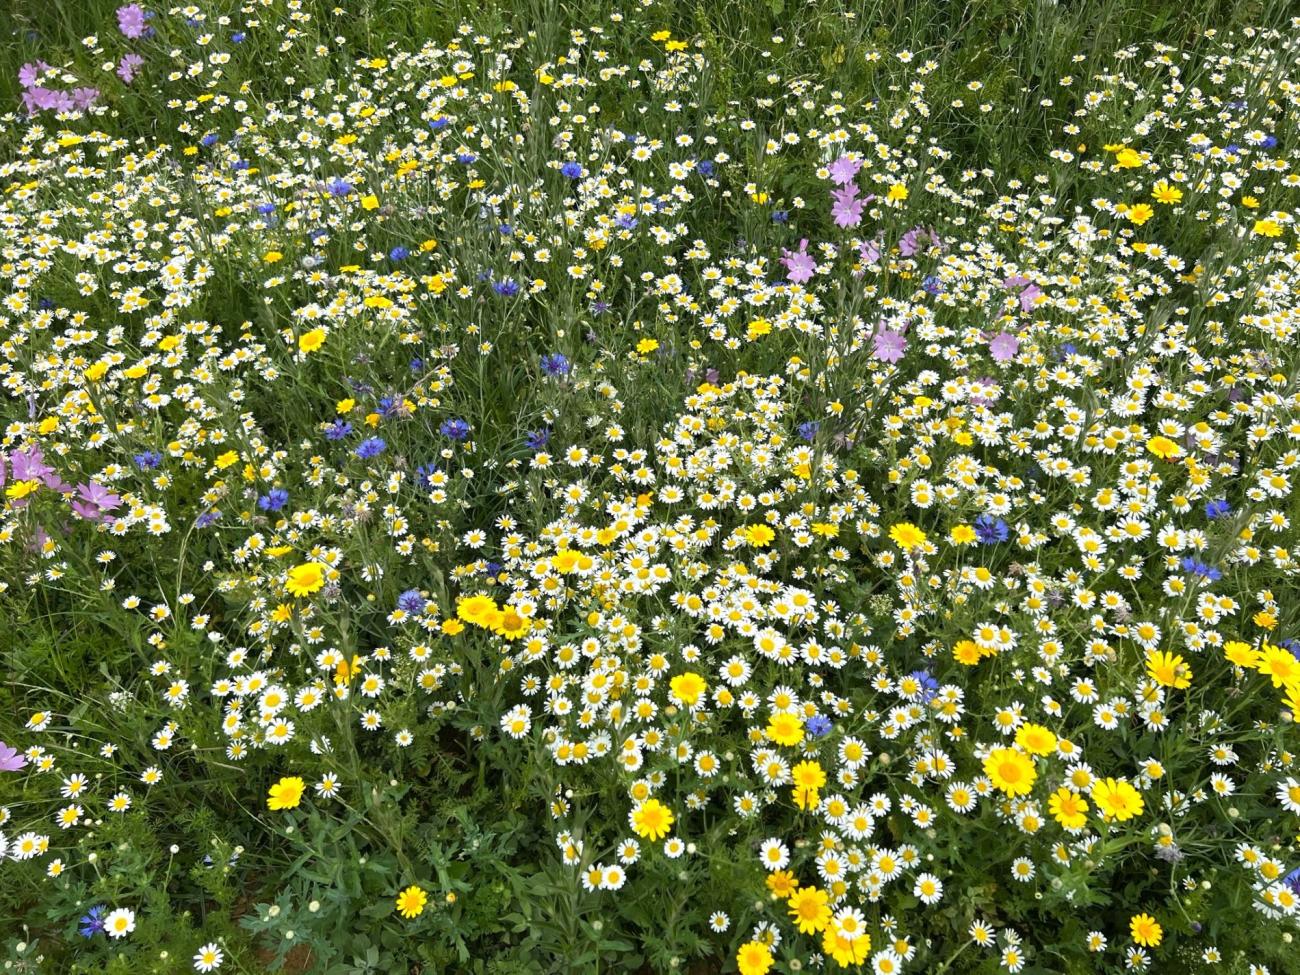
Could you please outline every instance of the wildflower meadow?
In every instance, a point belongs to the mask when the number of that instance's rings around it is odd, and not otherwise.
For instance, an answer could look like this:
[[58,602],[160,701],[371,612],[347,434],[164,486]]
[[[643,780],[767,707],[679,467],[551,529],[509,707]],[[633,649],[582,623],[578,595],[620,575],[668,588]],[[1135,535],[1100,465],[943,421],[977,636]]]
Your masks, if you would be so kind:
[[193,0],[0,0],[0,971],[7,973],[287,973],[1065,975],[1135,972],[1300,975],[1300,9],[1284,0]]

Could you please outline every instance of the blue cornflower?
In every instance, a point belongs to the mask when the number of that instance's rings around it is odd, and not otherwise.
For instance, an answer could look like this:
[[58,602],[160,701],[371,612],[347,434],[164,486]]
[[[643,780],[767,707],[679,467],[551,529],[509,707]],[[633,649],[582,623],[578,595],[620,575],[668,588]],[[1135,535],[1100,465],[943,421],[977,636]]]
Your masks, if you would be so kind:
[[934,275],[929,275],[923,279],[922,286],[925,291],[933,295],[938,295],[943,291],[938,277]]
[[471,428],[466,420],[458,418],[454,418],[443,421],[439,428],[439,432],[444,436],[455,441],[462,441],[468,438]]
[[265,202],[258,205],[257,210],[258,213],[263,215],[275,212],[275,205],[269,202]]
[[246,38],[246,34],[243,32],[235,32],[231,38],[232,42],[237,44],[243,42]]
[[397,607],[402,610],[409,613],[414,613],[423,612],[426,604],[425,598],[417,589],[411,589],[403,592],[399,595],[397,602]]
[[476,161],[476,156],[471,153],[459,153],[456,158],[457,162],[463,165],[469,165]]
[[273,512],[281,510],[289,499],[289,495],[288,491],[282,488],[273,488],[269,492],[258,499],[258,506],[261,510]]
[[1065,358],[1076,354],[1077,348],[1073,343],[1065,343],[1060,347],[1060,351],[1062,358]]
[[202,529],[209,527],[217,521],[219,517],[219,513],[214,510],[209,510],[200,514],[196,519],[195,524],[197,528]]
[[1227,516],[1231,513],[1231,508],[1226,499],[1218,499],[1207,502],[1205,506],[1205,513],[1208,519],[1216,519]]
[[1268,133],[1264,138],[1260,144],[1261,149],[1271,149],[1276,147],[1278,141],[1274,135]]
[[1300,895],[1300,867],[1297,867],[1282,878],[1282,883],[1290,887],[1293,892]]
[[782,210],[775,210],[772,214],[772,222],[779,224],[784,224],[788,222],[789,216],[788,211]]
[[1300,661],[1300,640],[1289,638],[1279,641],[1279,645],[1287,650]]
[[498,228],[499,233],[503,236],[511,236],[513,233],[513,227],[508,223],[501,223]]
[[597,300],[591,306],[591,310],[593,314],[602,314],[609,310],[610,306],[607,302]]
[[615,221],[617,226],[621,228],[630,230],[635,228],[638,224],[637,219],[630,214],[621,214]]
[[548,443],[550,432],[546,427],[527,434],[525,442],[529,449],[536,451],[542,450]]
[[327,191],[333,196],[340,197],[348,195],[355,190],[352,184],[340,178],[335,178],[327,184]]
[[571,370],[571,364],[567,357],[561,353],[553,353],[541,357],[540,366],[543,372],[550,376],[567,376]]
[[572,179],[576,179],[582,175],[582,168],[580,164],[576,162],[570,161],[563,164],[560,169],[561,174],[567,178]]
[[501,563],[489,560],[484,567],[484,574],[490,578],[497,576],[502,571],[503,567]]
[[917,670],[908,675],[920,685],[920,692],[921,700],[927,703],[936,696],[939,686],[937,679],[927,670]]
[[409,257],[410,253],[408,248],[401,246],[395,246],[389,253],[389,258],[394,261],[400,261]]
[[423,370],[425,364],[423,359],[419,357],[414,357],[409,361],[408,366],[411,372],[419,372]]
[[325,434],[328,440],[335,441],[341,440],[350,435],[353,431],[352,425],[348,422],[341,420],[337,420],[325,428]]
[[45,298],[41,298],[38,302],[38,308],[41,310],[49,310],[55,307],[54,303],[51,299]]
[[978,541],[982,544],[994,544],[1006,541],[1009,536],[1009,531],[1005,521],[984,513],[977,518],[974,525]]
[[707,160],[700,160],[696,165],[697,172],[706,177],[712,176],[715,170],[713,161]]
[[807,421],[798,425],[797,429],[797,433],[799,437],[806,441],[811,442],[815,439],[820,428],[820,421]]
[[162,460],[161,454],[157,451],[149,450],[134,456],[133,460],[139,469],[144,470],[157,468],[160,464]]
[[217,134],[211,133],[204,136],[200,141],[201,145],[206,148],[210,147],[217,143],[219,138]]
[[382,453],[386,448],[386,443],[382,438],[376,437],[371,437],[361,442],[355,450],[355,455],[362,459],[371,459]]
[[234,171],[247,171],[252,165],[246,160],[242,160],[237,160],[231,164],[231,169]]
[[450,125],[451,124],[450,119],[442,116],[439,116],[429,121],[429,126],[432,130],[437,131]]
[[80,926],[79,933],[84,937],[89,938],[104,930],[103,916],[106,909],[101,905],[97,905],[90,908],[87,912],[79,921]]
[[1237,155],[1241,153],[1241,148],[1236,144],[1228,144],[1224,150],[1227,154]]
[[829,718],[822,715],[815,715],[806,722],[805,729],[809,736],[814,739],[823,737],[831,732],[832,724]]
[[493,284],[494,291],[499,295],[507,297],[511,297],[517,294],[519,290],[518,284],[509,279],[506,279]]
[[1190,573],[1207,579],[1211,581],[1217,581],[1222,578],[1222,574],[1219,570],[1189,556],[1183,558],[1180,563],[1183,570]]
[[432,476],[440,470],[436,464],[430,463],[417,467],[415,471],[419,485],[427,490],[432,488]]

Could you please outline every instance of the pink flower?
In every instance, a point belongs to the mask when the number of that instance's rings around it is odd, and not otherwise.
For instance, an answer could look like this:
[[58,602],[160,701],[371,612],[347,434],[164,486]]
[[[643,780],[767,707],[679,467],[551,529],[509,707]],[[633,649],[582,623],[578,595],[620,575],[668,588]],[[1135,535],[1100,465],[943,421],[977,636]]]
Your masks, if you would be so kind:
[[15,772],[26,766],[27,762],[25,757],[14,748],[0,740],[0,771]]
[[122,58],[117,69],[116,73],[125,83],[130,84],[133,80],[137,71],[144,64],[144,59],[140,56],[134,53],[129,53]]
[[1013,360],[1019,350],[1019,341],[1015,336],[1005,332],[999,332],[990,342],[989,349],[995,361],[1001,363]]
[[33,63],[23,64],[18,73],[18,79],[21,86],[25,88],[34,87],[42,75],[50,69],[50,65],[39,60]]
[[891,364],[899,361],[905,353],[907,345],[906,337],[901,331],[897,331],[887,328],[880,328],[873,337],[874,347],[873,353],[875,358]]
[[850,183],[861,168],[860,162],[847,156],[841,156],[830,165],[829,172],[832,181],[840,185],[844,185]]
[[786,266],[788,279],[793,283],[803,283],[811,279],[816,268],[816,264],[814,258],[806,252],[808,242],[806,238],[801,240],[798,251],[792,252],[787,249],[783,248],[783,256],[780,260]]
[[832,192],[833,202],[831,213],[836,225],[842,227],[856,227],[861,221],[862,213],[865,200],[857,196],[857,185],[852,183],[843,189]]
[[146,13],[139,5],[134,3],[118,8],[116,12],[119,27],[123,35],[131,39],[137,39],[145,34],[146,26]]

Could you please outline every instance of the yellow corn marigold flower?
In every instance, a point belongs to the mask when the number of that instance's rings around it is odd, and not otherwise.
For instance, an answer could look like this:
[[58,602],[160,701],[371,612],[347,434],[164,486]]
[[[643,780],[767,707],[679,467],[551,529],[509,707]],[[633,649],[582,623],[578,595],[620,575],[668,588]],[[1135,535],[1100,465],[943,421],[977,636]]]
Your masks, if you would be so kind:
[[427,900],[427,893],[419,886],[411,885],[400,892],[396,899],[396,909],[404,918],[412,919],[418,916],[424,911]]
[[325,341],[326,335],[325,331],[321,328],[317,328],[309,331],[300,336],[298,342],[299,351],[304,354],[309,354],[318,350],[322,347]]
[[638,836],[656,842],[668,834],[674,822],[675,818],[671,809],[656,799],[650,798],[642,802],[632,810],[629,816],[631,826]]
[[977,643],[971,640],[964,640],[957,643],[953,649],[953,656],[956,661],[966,666],[974,666],[985,655]]
[[495,600],[488,596],[482,595],[469,596],[459,600],[456,612],[459,619],[470,624],[487,628],[494,614],[500,612]]
[[915,525],[906,522],[893,525],[889,532],[889,538],[905,551],[924,543],[926,539],[925,533]]
[[639,341],[636,346],[636,351],[641,354],[647,354],[656,351],[659,347],[659,342],[654,339],[646,338]]
[[1229,641],[1224,646],[1224,655],[1227,660],[1237,666],[1244,668],[1255,668],[1259,660],[1259,654],[1249,645],[1240,641]]
[[1176,458],[1182,454],[1182,448],[1169,438],[1162,436],[1155,436],[1146,443],[1147,450],[1159,458],[1165,460]]
[[1183,195],[1182,190],[1172,185],[1165,180],[1161,180],[1154,185],[1152,189],[1152,197],[1158,202],[1164,204],[1175,204],[1182,201]]
[[1271,679],[1273,687],[1282,687],[1300,680],[1300,661],[1289,651],[1277,646],[1265,643],[1255,665],[1256,670]]
[[965,524],[959,524],[951,529],[949,533],[949,538],[952,543],[961,545],[965,545],[973,543],[977,537],[975,530],[971,525]]
[[1014,748],[998,748],[991,751],[983,762],[984,771],[997,789],[1010,796],[1023,795],[1031,792],[1037,777],[1037,771],[1031,758],[1023,752]]
[[768,945],[758,941],[751,941],[742,945],[737,953],[736,960],[740,975],[766,975],[773,963],[771,951]]
[[1277,221],[1270,218],[1256,220],[1252,228],[1252,233],[1259,236],[1274,238],[1281,236],[1282,232],[1282,227]]
[[1159,685],[1179,689],[1189,687],[1193,675],[1191,669],[1182,656],[1159,651],[1147,651],[1146,668],[1148,676]]
[[1068,830],[1082,829],[1086,822],[1089,805],[1079,793],[1068,787],[1063,786],[1055,791],[1049,799],[1049,812],[1060,826]]
[[1126,781],[1108,778],[1092,783],[1091,796],[1106,821],[1125,821],[1141,814],[1144,809],[1144,801],[1136,789]]
[[283,777],[269,788],[267,804],[269,809],[275,811],[297,808],[305,790],[304,780],[300,777]]
[[1031,755],[1038,756],[1048,755],[1055,751],[1057,742],[1056,735],[1044,726],[1032,723],[1026,723],[1019,728],[1016,735],[1016,744],[1022,748]]
[[1151,219],[1154,215],[1154,209],[1149,205],[1145,203],[1139,203],[1127,209],[1125,213],[1126,218],[1135,225],[1140,226]]
[[778,870],[769,874],[766,880],[766,885],[771,893],[779,899],[788,899],[799,887],[793,871],[787,870]]
[[1142,166],[1142,157],[1137,151],[1127,147],[1119,150],[1116,156],[1116,164],[1121,168],[1136,168]]
[[1163,929],[1156,919],[1149,914],[1141,913],[1132,917],[1130,923],[1130,930],[1133,940],[1138,944],[1145,947],[1158,947],[1163,937]]
[[318,563],[309,562],[292,567],[288,572],[284,587],[289,594],[298,597],[310,595],[322,589],[325,583],[325,574],[323,569]]
[[817,887],[807,887],[796,890],[788,900],[789,913],[794,920],[800,932],[806,934],[819,932],[825,929],[832,916],[827,892]]
[[772,542],[776,536],[772,528],[764,524],[748,525],[743,531],[743,537],[748,544],[753,547],[764,547]]
[[707,683],[702,676],[693,672],[687,672],[673,677],[670,683],[670,696],[678,703],[689,708],[696,705],[707,689]]
[[379,208],[379,202],[377,196],[372,193],[361,198],[361,204],[364,210],[373,210]]
[[796,715],[786,712],[773,715],[768,724],[765,732],[768,739],[779,745],[786,746],[793,746],[803,741],[804,737],[803,721]]

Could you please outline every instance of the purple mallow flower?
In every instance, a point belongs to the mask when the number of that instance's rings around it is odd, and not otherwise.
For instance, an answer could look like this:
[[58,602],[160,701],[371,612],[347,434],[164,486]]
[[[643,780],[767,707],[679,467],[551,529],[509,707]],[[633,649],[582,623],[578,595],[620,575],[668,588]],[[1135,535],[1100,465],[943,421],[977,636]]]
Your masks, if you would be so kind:
[[1019,340],[1012,334],[1005,332],[1000,332],[990,340],[989,350],[995,361],[1001,363],[1007,362],[1015,358],[1019,350]]
[[91,481],[76,486],[77,499],[72,502],[73,513],[86,520],[109,522],[114,519],[107,513],[120,506],[122,498],[95,482]]
[[119,29],[124,36],[130,39],[137,39],[145,35],[147,27],[147,15],[145,10],[135,3],[118,8],[116,12]]
[[829,165],[829,173],[833,182],[839,185],[845,185],[851,183],[861,168],[861,162],[848,156],[842,156]]
[[786,266],[788,279],[793,283],[802,283],[811,279],[816,268],[815,259],[805,251],[809,242],[806,238],[800,241],[799,249],[793,252],[783,248],[783,255],[780,260]]
[[888,363],[897,363],[905,353],[908,341],[902,332],[886,328],[880,328],[873,337],[874,348],[873,353],[875,358]]
[[136,53],[128,53],[122,59],[118,66],[116,73],[124,83],[130,84],[134,79],[139,69],[144,63],[144,59]]
[[17,772],[26,766],[27,760],[23,754],[11,746],[0,740],[0,771],[7,772]]

